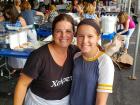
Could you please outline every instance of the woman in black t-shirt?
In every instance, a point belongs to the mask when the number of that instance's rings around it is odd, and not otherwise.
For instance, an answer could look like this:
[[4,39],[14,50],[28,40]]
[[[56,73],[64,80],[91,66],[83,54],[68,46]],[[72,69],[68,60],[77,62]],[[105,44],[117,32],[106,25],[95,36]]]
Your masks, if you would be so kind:
[[[27,61],[16,86],[14,98],[14,105],[22,105],[24,100],[24,104],[25,105],[68,105],[70,88],[71,88],[72,73],[73,65],[73,57],[76,52],[77,52],[77,48],[74,46],[70,45],[73,37],[74,29],[74,22],[71,16],[70,16],[66,14],[61,14],[57,16],[53,22],[52,27],[53,40],[52,42],[47,44],[32,52],[29,57]],[[28,92],[27,90],[29,87]],[[26,92],[26,90],[27,91],[27,95]],[[24,97],[25,98],[25,102],[24,99]]]

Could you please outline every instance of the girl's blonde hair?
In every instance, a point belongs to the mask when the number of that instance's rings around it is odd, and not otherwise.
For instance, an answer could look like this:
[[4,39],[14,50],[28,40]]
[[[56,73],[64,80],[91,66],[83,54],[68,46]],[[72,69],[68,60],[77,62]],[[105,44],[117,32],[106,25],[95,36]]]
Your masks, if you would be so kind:
[[128,20],[128,14],[125,12],[120,12],[118,15],[119,23],[123,24],[124,23]]
[[89,3],[88,2],[84,8],[84,13],[93,14],[95,13],[95,9],[97,9],[92,5],[94,4]]

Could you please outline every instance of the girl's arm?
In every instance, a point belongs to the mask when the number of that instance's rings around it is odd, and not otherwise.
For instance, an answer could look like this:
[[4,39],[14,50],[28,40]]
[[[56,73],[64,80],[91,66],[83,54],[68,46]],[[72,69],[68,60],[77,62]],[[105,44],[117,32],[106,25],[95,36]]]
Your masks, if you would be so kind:
[[97,92],[96,99],[96,105],[106,105],[107,100],[108,96],[109,93],[105,92]]
[[110,57],[106,55],[103,55],[104,58],[101,60],[99,59],[100,64],[99,65],[99,73],[98,84],[97,89],[96,100],[96,104],[94,105],[106,105],[107,100],[109,93],[112,93],[113,88],[114,72],[115,68],[114,70],[114,65]]

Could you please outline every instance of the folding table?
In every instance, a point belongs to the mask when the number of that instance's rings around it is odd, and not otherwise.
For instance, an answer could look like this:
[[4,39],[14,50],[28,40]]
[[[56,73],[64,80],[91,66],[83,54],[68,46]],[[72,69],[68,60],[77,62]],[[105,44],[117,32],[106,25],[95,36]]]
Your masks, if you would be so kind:
[[[1,76],[5,76],[3,74],[2,68],[5,67],[5,68],[8,72],[8,76],[6,76],[9,80],[11,78],[10,71],[7,66],[8,65],[7,62],[6,58],[9,57],[13,57],[26,59],[29,55],[31,51],[31,50],[20,51],[16,51],[11,49],[0,49],[0,55],[2,58],[3,56],[5,60],[3,64],[0,65]],[[13,60],[13,62],[14,62],[14,61]]]

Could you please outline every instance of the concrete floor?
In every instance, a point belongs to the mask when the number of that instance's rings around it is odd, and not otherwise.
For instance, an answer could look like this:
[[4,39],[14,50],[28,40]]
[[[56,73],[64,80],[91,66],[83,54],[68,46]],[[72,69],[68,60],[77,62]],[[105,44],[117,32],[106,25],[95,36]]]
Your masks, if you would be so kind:
[[[139,47],[137,59],[136,68],[135,76],[138,78],[135,80],[131,80],[127,78],[130,76],[132,76],[133,68],[134,67],[132,67],[128,69],[126,69],[120,70],[116,68],[115,74],[114,85],[113,90],[115,91],[111,94],[110,95],[108,100],[108,104],[106,105],[140,105],[140,87],[139,89],[140,85],[140,68],[139,70],[140,66],[140,45]],[[134,57],[135,49],[136,37],[138,29],[137,28],[133,35],[130,41],[129,54]]]

